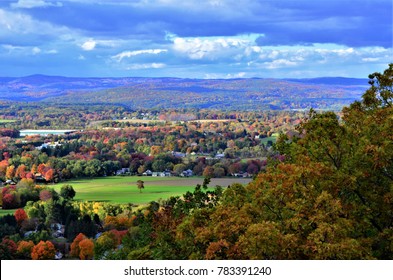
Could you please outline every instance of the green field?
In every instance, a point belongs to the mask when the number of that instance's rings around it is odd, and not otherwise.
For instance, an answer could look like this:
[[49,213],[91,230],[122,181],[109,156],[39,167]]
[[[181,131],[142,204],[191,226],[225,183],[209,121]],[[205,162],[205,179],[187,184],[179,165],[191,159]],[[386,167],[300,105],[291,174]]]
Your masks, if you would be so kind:
[[276,143],[277,139],[279,135],[279,133],[273,133],[271,137],[267,137],[263,138],[260,139],[261,143],[263,143],[265,145],[269,142],[267,141],[272,141],[273,144]]
[[[180,196],[184,194],[188,191],[193,191],[197,184],[202,184],[204,179],[200,177],[183,178],[177,177],[151,177],[129,176],[117,176],[115,177],[106,177],[86,179],[75,180],[64,182],[54,185],[48,185],[59,192],[61,187],[66,184],[71,184],[76,192],[75,200],[80,201],[95,201],[100,202],[123,203],[144,204],[161,199],[166,199],[172,196]],[[221,178],[217,179],[212,179],[209,185],[212,189],[217,185],[225,187],[235,183],[247,184],[252,179],[244,178]],[[145,188],[141,194],[136,184],[137,180],[143,180]],[[14,214],[15,209],[11,210],[0,210],[0,217],[9,214]]]
[[5,123],[12,123],[17,121],[15,120],[10,120],[0,119],[0,124]]
[[0,217],[4,216],[8,214],[12,214],[12,215],[14,214],[16,209],[9,209],[5,210],[1,209],[0,212]]
[[[161,199],[166,199],[172,196],[179,196],[189,191],[193,191],[197,183],[203,184],[203,178],[194,177],[190,178],[168,177],[149,177],[127,176],[118,176],[114,177],[108,177],[88,179],[75,180],[61,183],[53,186],[55,190],[59,191],[64,184],[71,184],[76,192],[75,200],[84,201],[95,201],[119,203],[123,203],[144,204]],[[225,187],[235,182],[243,183],[248,183],[250,179],[223,178],[221,179],[213,179],[209,185],[211,187],[218,185]],[[136,180],[143,180],[145,188],[141,194],[136,184]]]

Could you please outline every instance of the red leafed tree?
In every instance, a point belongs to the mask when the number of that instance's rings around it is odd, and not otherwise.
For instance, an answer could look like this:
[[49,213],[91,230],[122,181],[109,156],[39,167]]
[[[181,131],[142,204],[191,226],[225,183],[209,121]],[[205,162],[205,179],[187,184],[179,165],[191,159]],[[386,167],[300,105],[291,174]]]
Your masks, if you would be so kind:
[[113,229],[113,230],[109,231],[115,235],[113,235],[115,239],[117,245],[120,245],[122,242],[122,238],[127,234],[128,230],[120,230]]
[[19,226],[23,223],[22,222],[28,219],[28,217],[24,209],[20,208],[21,209],[17,209],[14,214],[16,220]]
[[8,160],[10,157],[10,153],[8,152],[4,152],[3,155],[4,159],[8,161]]
[[56,251],[54,245],[49,241],[41,241],[36,245],[34,246],[32,250],[31,257],[34,260],[50,260],[55,258],[55,255]]
[[6,246],[11,254],[13,255],[15,254],[17,250],[17,246],[15,242],[13,240],[6,238],[4,238],[1,243],[1,244]]
[[12,193],[3,193],[2,204],[2,208],[5,209],[14,209],[20,207],[20,197],[14,192],[10,192]]
[[26,178],[29,179],[34,179],[34,173],[30,172],[29,171],[26,175]]

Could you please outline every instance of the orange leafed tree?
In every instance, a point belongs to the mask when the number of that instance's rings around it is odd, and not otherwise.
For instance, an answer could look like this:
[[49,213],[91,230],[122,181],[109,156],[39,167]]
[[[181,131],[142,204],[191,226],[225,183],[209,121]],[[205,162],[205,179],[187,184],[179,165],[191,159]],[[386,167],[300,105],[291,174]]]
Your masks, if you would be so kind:
[[46,167],[46,165],[41,163],[38,167],[37,171],[43,175],[44,175]]
[[23,164],[19,166],[18,165],[18,169],[17,167],[15,174],[15,177],[17,177],[21,179],[26,178],[26,174],[27,174],[26,170],[26,166]]
[[79,257],[81,260],[85,260],[92,259],[94,255],[94,243],[91,239],[87,239],[87,238],[79,242]]
[[17,255],[18,253],[19,258],[26,259],[30,259],[31,257],[32,250],[35,245],[34,245],[33,241],[25,241],[23,240],[18,243],[17,251]]
[[80,253],[80,250],[79,243],[83,240],[88,238],[82,233],[79,233],[75,238],[72,243],[70,249],[70,255],[73,257],[79,257]]
[[13,178],[15,175],[15,168],[12,164],[11,166],[8,166],[6,170],[6,178],[9,179],[13,179]]
[[1,161],[0,162],[0,175],[3,176],[5,175],[8,165],[8,160],[3,160]]
[[36,245],[34,246],[32,250],[31,257],[34,260],[50,260],[55,258],[55,248],[53,244],[49,241],[41,241]]
[[83,233],[79,233],[75,238],[71,245],[71,249],[70,254],[73,257],[78,257],[82,260],[92,259],[94,255],[94,242],[90,239],[87,238]]
[[48,170],[45,174],[45,179],[47,182],[51,182],[54,178],[54,171],[52,168]]

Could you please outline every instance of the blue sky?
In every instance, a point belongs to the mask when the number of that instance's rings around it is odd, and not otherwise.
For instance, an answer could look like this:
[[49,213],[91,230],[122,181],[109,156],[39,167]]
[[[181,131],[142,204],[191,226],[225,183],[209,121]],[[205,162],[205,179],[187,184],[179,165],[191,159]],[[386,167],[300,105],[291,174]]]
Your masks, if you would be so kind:
[[0,0],[0,76],[23,76],[37,74],[92,77],[106,77],[128,76],[210,78],[268,77],[279,78],[302,78],[328,76],[337,76],[367,78],[370,73],[384,70],[393,60],[393,19],[392,0],[200,0],[196,1],[180,0],[120,0],[116,1],[100,0],[13,0]]

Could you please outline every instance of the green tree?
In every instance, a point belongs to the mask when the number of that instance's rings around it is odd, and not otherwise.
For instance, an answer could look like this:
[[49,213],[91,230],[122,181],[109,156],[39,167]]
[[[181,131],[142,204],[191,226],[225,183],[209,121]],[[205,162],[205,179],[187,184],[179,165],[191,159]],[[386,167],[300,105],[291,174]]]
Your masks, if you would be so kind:
[[60,196],[62,197],[66,200],[71,200],[75,197],[76,193],[72,186],[67,184],[62,186],[60,192]]

